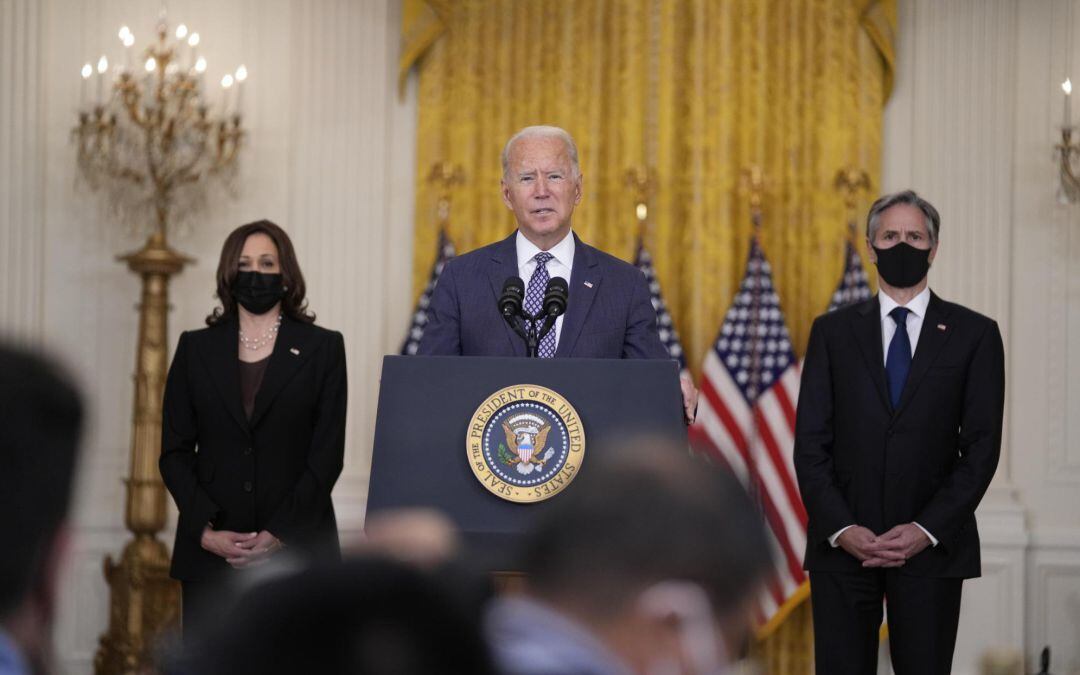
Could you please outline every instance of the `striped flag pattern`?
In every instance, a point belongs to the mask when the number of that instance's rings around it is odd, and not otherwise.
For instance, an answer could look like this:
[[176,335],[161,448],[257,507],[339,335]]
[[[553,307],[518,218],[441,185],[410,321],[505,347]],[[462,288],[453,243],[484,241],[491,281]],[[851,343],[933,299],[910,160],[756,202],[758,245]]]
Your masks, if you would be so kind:
[[651,255],[645,246],[643,239],[639,238],[634,264],[645,276],[649,287],[651,301],[657,316],[657,325],[660,338],[672,358],[678,361],[682,372],[687,372],[687,366],[684,352],[677,331],[662,295],[660,286],[653,264]]
[[872,297],[872,291],[869,285],[867,275],[858,252],[850,240],[845,244],[845,269],[836,289],[833,294],[827,311],[831,312],[844,306],[867,300]]
[[694,449],[733,471],[759,503],[765,518],[777,568],[759,602],[760,632],[767,634],[809,593],[802,562],[806,542],[806,512],[798,492],[793,463],[794,431],[800,372],[772,278],[770,266],[754,236],[740,288],[726,314],[716,340],[703,362],[701,397],[696,422],[689,431]]
[[446,263],[456,255],[455,247],[444,230],[440,230],[437,246],[437,256],[428,282],[415,307],[411,324],[400,351],[400,355],[415,355],[428,320],[428,310],[433,292]]

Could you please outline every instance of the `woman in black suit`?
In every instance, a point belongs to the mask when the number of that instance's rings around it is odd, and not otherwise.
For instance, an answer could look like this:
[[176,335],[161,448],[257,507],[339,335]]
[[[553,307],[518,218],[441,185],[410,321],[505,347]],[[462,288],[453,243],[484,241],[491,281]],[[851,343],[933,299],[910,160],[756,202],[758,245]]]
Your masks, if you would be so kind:
[[181,334],[164,392],[160,472],[180,511],[170,575],[182,582],[185,630],[192,627],[213,597],[211,587],[237,571],[264,563],[284,548],[304,559],[339,559],[340,551],[331,493],[343,465],[346,409],[346,367],[342,334],[314,326],[314,315],[307,312],[304,281],[290,239],[279,226],[264,220],[237,227],[225,240],[217,271],[217,296],[221,303],[206,320],[209,327]]

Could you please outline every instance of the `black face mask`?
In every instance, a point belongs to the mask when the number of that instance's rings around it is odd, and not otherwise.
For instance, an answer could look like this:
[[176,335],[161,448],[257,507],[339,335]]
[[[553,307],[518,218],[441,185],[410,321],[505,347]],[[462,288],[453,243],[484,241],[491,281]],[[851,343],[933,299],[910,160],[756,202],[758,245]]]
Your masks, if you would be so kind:
[[927,274],[930,267],[929,256],[932,249],[918,249],[906,243],[899,243],[889,248],[883,248],[873,247],[877,258],[876,264],[881,278],[890,285],[896,288],[909,288],[918,284]]
[[268,274],[252,271],[241,271],[237,275],[232,288],[232,294],[237,303],[253,314],[260,315],[267,312],[285,296],[282,274]]

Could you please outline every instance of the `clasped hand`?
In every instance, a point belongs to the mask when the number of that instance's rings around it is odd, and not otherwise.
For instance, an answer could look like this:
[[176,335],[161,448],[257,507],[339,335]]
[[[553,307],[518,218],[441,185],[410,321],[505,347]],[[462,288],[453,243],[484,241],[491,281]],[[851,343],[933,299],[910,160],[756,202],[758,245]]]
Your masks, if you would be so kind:
[[272,554],[283,548],[282,542],[268,531],[241,533],[229,531],[217,531],[207,526],[203,531],[200,543],[204,549],[225,559],[233,568],[240,569],[256,566],[265,563]]
[[870,530],[861,526],[854,526],[844,530],[838,538],[837,542],[844,550],[861,561],[863,567],[893,568],[903,566],[906,561],[926,548],[931,542],[923,530],[913,523],[906,523],[894,527],[880,536],[876,535]]

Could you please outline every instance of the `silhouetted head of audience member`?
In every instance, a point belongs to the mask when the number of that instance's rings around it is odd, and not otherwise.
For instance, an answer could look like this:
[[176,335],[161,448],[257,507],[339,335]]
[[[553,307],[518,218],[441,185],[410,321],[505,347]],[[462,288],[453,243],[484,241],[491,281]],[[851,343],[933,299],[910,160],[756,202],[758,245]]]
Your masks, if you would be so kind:
[[494,672],[475,616],[461,606],[456,596],[444,589],[435,576],[403,562],[366,555],[335,564],[318,565],[265,582],[248,591],[205,642],[193,646],[194,651],[177,670],[210,675],[244,673],[292,675],[297,673],[418,675],[437,672],[486,673]]
[[41,357],[0,344],[0,543],[0,636],[6,636],[28,668],[44,672],[57,603],[59,577],[69,544],[69,532],[65,523],[70,500],[83,414],[81,398],[68,378]]
[[585,626],[628,666],[640,673],[662,664],[682,673],[710,671],[745,650],[752,625],[752,607],[770,568],[771,556],[760,514],[734,475],[690,457],[685,445],[642,436],[600,455],[605,459],[588,464],[567,493],[556,500],[527,536],[522,562],[530,595]]

